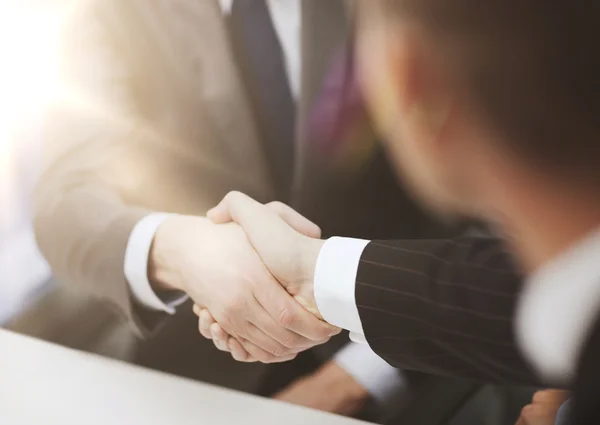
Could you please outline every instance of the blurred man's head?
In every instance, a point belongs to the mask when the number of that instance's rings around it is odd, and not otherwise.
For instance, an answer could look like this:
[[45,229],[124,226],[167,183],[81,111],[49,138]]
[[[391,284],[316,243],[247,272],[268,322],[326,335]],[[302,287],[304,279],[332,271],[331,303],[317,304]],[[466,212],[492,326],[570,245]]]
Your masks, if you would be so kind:
[[387,142],[392,158],[418,195],[431,206],[448,213],[482,214],[488,218],[504,213],[498,210],[498,202],[524,180],[530,181],[554,179],[559,184],[596,187],[600,180],[600,51],[597,46],[600,33],[600,3],[586,0],[575,0],[567,3],[541,0],[370,0],[359,2],[358,67],[373,116]]

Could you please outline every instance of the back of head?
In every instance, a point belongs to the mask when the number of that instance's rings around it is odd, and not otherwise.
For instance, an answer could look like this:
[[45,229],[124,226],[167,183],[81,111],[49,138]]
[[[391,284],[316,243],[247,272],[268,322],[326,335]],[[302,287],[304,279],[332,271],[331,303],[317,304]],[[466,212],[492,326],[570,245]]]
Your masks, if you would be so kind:
[[600,49],[597,45],[600,38],[600,3],[589,0],[574,0],[567,2],[539,0],[376,0],[386,11],[389,19],[408,20],[417,24],[432,38],[451,74],[466,90],[471,100],[491,127],[507,147],[531,162],[574,179],[595,183],[600,181],[600,100]]

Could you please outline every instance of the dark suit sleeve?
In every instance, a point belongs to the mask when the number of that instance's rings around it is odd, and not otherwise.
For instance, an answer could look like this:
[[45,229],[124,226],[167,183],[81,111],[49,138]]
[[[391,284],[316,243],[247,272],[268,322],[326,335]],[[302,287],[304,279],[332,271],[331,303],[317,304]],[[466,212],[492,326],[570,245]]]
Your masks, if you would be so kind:
[[357,273],[356,298],[362,323],[368,342],[375,351],[394,366],[440,375],[458,377],[488,382],[539,385],[539,381],[531,371],[517,346],[514,329],[514,318],[517,299],[521,287],[522,277],[500,240],[494,238],[474,237],[463,237],[454,239],[436,240],[372,241],[363,253]]
[[589,333],[588,339],[582,350],[578,360],[577,373],[574,385],[574,397],[570,423],[569,424],[585,425],[600,424],[600,369],[599,365],[600,351],[600,316],[599,316],[594,327]]

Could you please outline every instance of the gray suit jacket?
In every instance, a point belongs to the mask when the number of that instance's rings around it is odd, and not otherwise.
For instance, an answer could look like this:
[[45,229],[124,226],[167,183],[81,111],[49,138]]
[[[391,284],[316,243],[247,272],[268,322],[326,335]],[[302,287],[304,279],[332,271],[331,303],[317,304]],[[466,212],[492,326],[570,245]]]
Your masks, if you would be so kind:
[[61,62],[62,89],[47,113],[45,127],[46,167],[35,193],[35,226],[39,245],[59,278],[79,285],[113,302],[144,332],[147,328],[134,313],[124,271],[125,251],[130,231],[142,217],[154,210],[201,215],[231,189],[243,190],[262,200],[270,199],[272,191],[256,129],[233,62],[220,9],[216,1],[162,0],[95,0],[76,3],[63,32]]
[[[274,200],[275,194],[264,150],[248,98],[234,60],[226,26],[217,0],[94,0],[74,3],[63,33],[59,75],[63,87],[47,111],[44,131],[46,152],[45,170],[35,192],[35,229],[40,246],[59,279],[79,285],[116,304],[142,334],[152,330],[163,316],[140,315],[133,305],[124,273],[124,257],[130,231],[141,218],[152,211],[202,215],[230,190],[240,190],[261,201]],[[307,151],[309,144],[305,142],[309,115],[333,56],[342,47],[347,31],[346,6],[342,0],[302,0],[302,92],[300,96],[292,205],[320,224],[326,232],[362,237],[416,236],[424,220],[398,188],[382,158],[347,179],[332,178],[326,167],[319,166]]]

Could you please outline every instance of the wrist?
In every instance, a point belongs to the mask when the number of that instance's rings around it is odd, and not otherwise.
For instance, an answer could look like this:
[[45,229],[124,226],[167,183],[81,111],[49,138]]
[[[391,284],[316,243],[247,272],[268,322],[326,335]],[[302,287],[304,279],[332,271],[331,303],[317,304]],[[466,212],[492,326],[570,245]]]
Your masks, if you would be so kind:
[[314,284],[315,271],[320,251],[325,243],[325,240],[310,238],[306,237],[305,243],[301,253],[300,263],[302,268],[302,275],[305,282],[309,284]]
[[148,279],[152,287],[157,291],[181,291],[186,292],[184,285],[179,272],[181,269],[178,265],[178,260],[181,256],[175,242],[174,236],[185,229],[185,221],[189,218],[182,216],[171,216],[164,220],[158,228],[155,234],[151,247],[148,259]]
[[312,313],[322,320],[322,316],[318,308],[316,301],[314,289],[315,285],[314,284],[315,272],[319,254],[325,242],[324,240],[316,239],[307,237],[303,246],[300,252],[300,263],[301,270],[300,274],[301,278],[302,296],[303,300],[302,304]]

